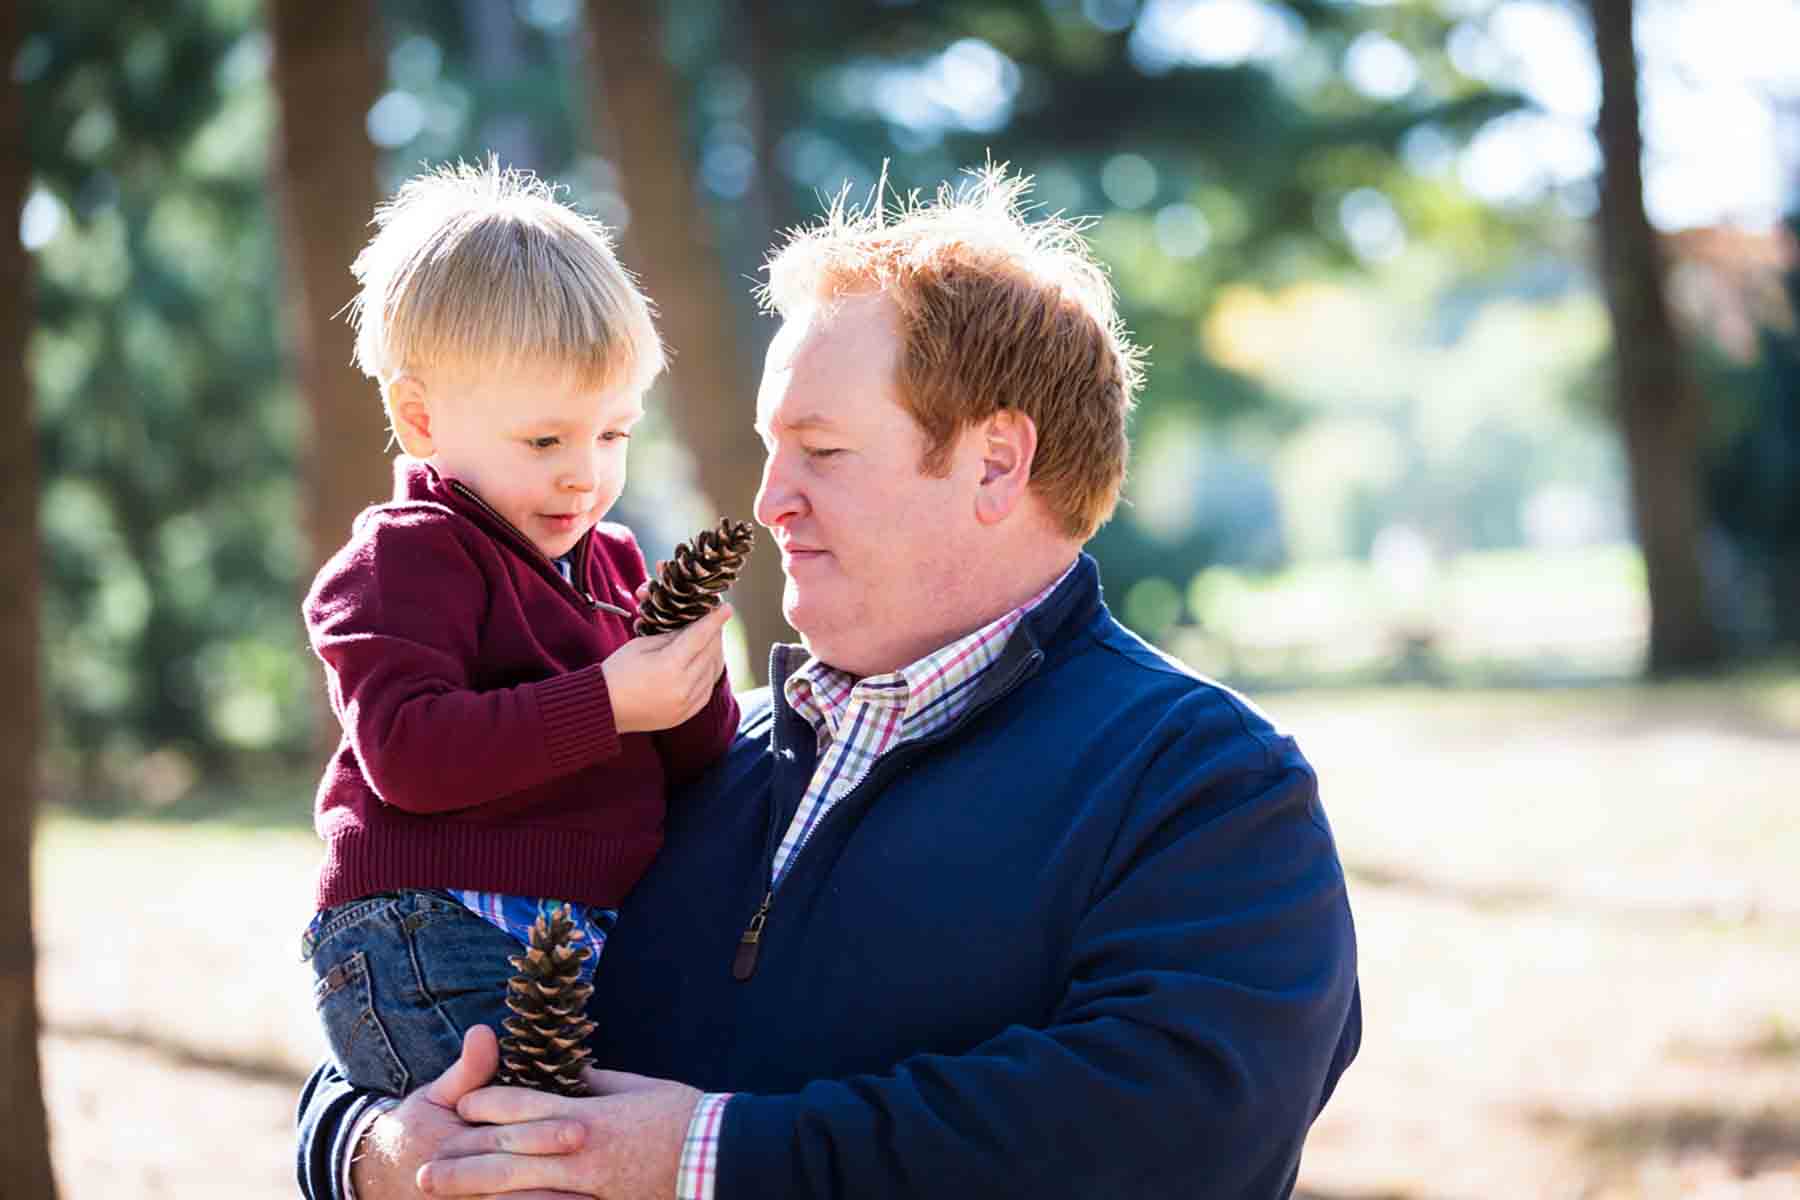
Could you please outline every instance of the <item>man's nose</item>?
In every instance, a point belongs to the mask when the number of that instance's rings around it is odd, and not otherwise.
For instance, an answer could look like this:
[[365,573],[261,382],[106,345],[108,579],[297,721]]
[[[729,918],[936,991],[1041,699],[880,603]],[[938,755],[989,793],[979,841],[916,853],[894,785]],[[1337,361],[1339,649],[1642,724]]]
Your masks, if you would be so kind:
[[799,514],[804,504],[803,495],[791,482],[780,452],[775,450],[766,456],[760,485],[755,500],[753,510],[756,520],[765,527],[774,529]]

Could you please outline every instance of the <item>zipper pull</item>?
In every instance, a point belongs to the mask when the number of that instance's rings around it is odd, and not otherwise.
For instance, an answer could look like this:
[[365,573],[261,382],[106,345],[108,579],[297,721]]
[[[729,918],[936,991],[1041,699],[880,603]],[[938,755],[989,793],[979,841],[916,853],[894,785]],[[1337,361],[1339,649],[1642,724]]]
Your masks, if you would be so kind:
[[772,888],[765,896],[740,938],[732,966],[733,978],[741,982],[747,980],[754,974],[760,947],[760,941],[772,900]]

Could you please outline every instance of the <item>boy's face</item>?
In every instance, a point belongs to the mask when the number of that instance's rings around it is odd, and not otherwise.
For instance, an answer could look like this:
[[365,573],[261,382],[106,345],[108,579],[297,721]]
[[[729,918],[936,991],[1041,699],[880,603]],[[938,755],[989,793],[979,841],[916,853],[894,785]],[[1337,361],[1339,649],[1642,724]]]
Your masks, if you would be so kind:
[[643,415],[642,395],[627,385],[611,390],[579,386],[571,373],[558,369],[493,372],[482,378],[446,374],[425,384],[409,376],[396,380],[390,398],[396,429],[406,450],[432,463],[444,476],[463,482],[553,559],[567,553],[601,520],[620,495],[626,480],[626,449],[631,429]]

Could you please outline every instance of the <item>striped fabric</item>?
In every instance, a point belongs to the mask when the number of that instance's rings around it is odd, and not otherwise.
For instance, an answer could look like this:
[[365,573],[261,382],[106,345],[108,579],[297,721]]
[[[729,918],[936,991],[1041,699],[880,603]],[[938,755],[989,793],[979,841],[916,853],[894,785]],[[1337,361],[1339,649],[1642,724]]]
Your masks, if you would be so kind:
[[[940,730],[962,714],[981,676],[994,665],[1017,624],[1055,590],[1073,569],[1073,562],[1057,579],[1016,609],[964,637],[892,673],[859,679],[812,657],[788,673],[783,694],[789,706],[814,726],[820,755],[812,777],[771,864],[770,891],[778,889],[797,855],[823,817],[894,747]],[[719,1137],[729,1093],[704,1094],[691,1119],[680,1162],[676,1200],[714,1200]],[[799,646],[777,646],[782,669],[806,653]]]
[[716,1180],[718,1138],[729,1093],[703,1095],[691,1118],[679,1165],[677,1179],[677,1200],[714,1200]]
[[[463,889],[450,889],[449,894],[470,911],[519,940],[522,946],[529,946],[531,929],[540,915],[547,918],[566,902],[558,900],[517,896]],[[579,966],[580,978],[585,984],[593,981],[599,958],[617,918],[617,910],[569,902],[571,915],[593,953]]]

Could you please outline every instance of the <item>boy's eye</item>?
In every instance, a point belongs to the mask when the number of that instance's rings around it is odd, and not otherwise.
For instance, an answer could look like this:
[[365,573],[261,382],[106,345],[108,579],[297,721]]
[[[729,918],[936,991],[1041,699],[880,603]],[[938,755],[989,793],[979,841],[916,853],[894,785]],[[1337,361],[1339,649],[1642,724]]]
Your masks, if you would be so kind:
[[534,449],[541,450],[553,448],[559,444],[561,439],[555,436],[546,436],[527,439],[527,444]]
[[609,431],[600,435],[601,440],[607,442],[629,439],[630,434],[622,431]]

